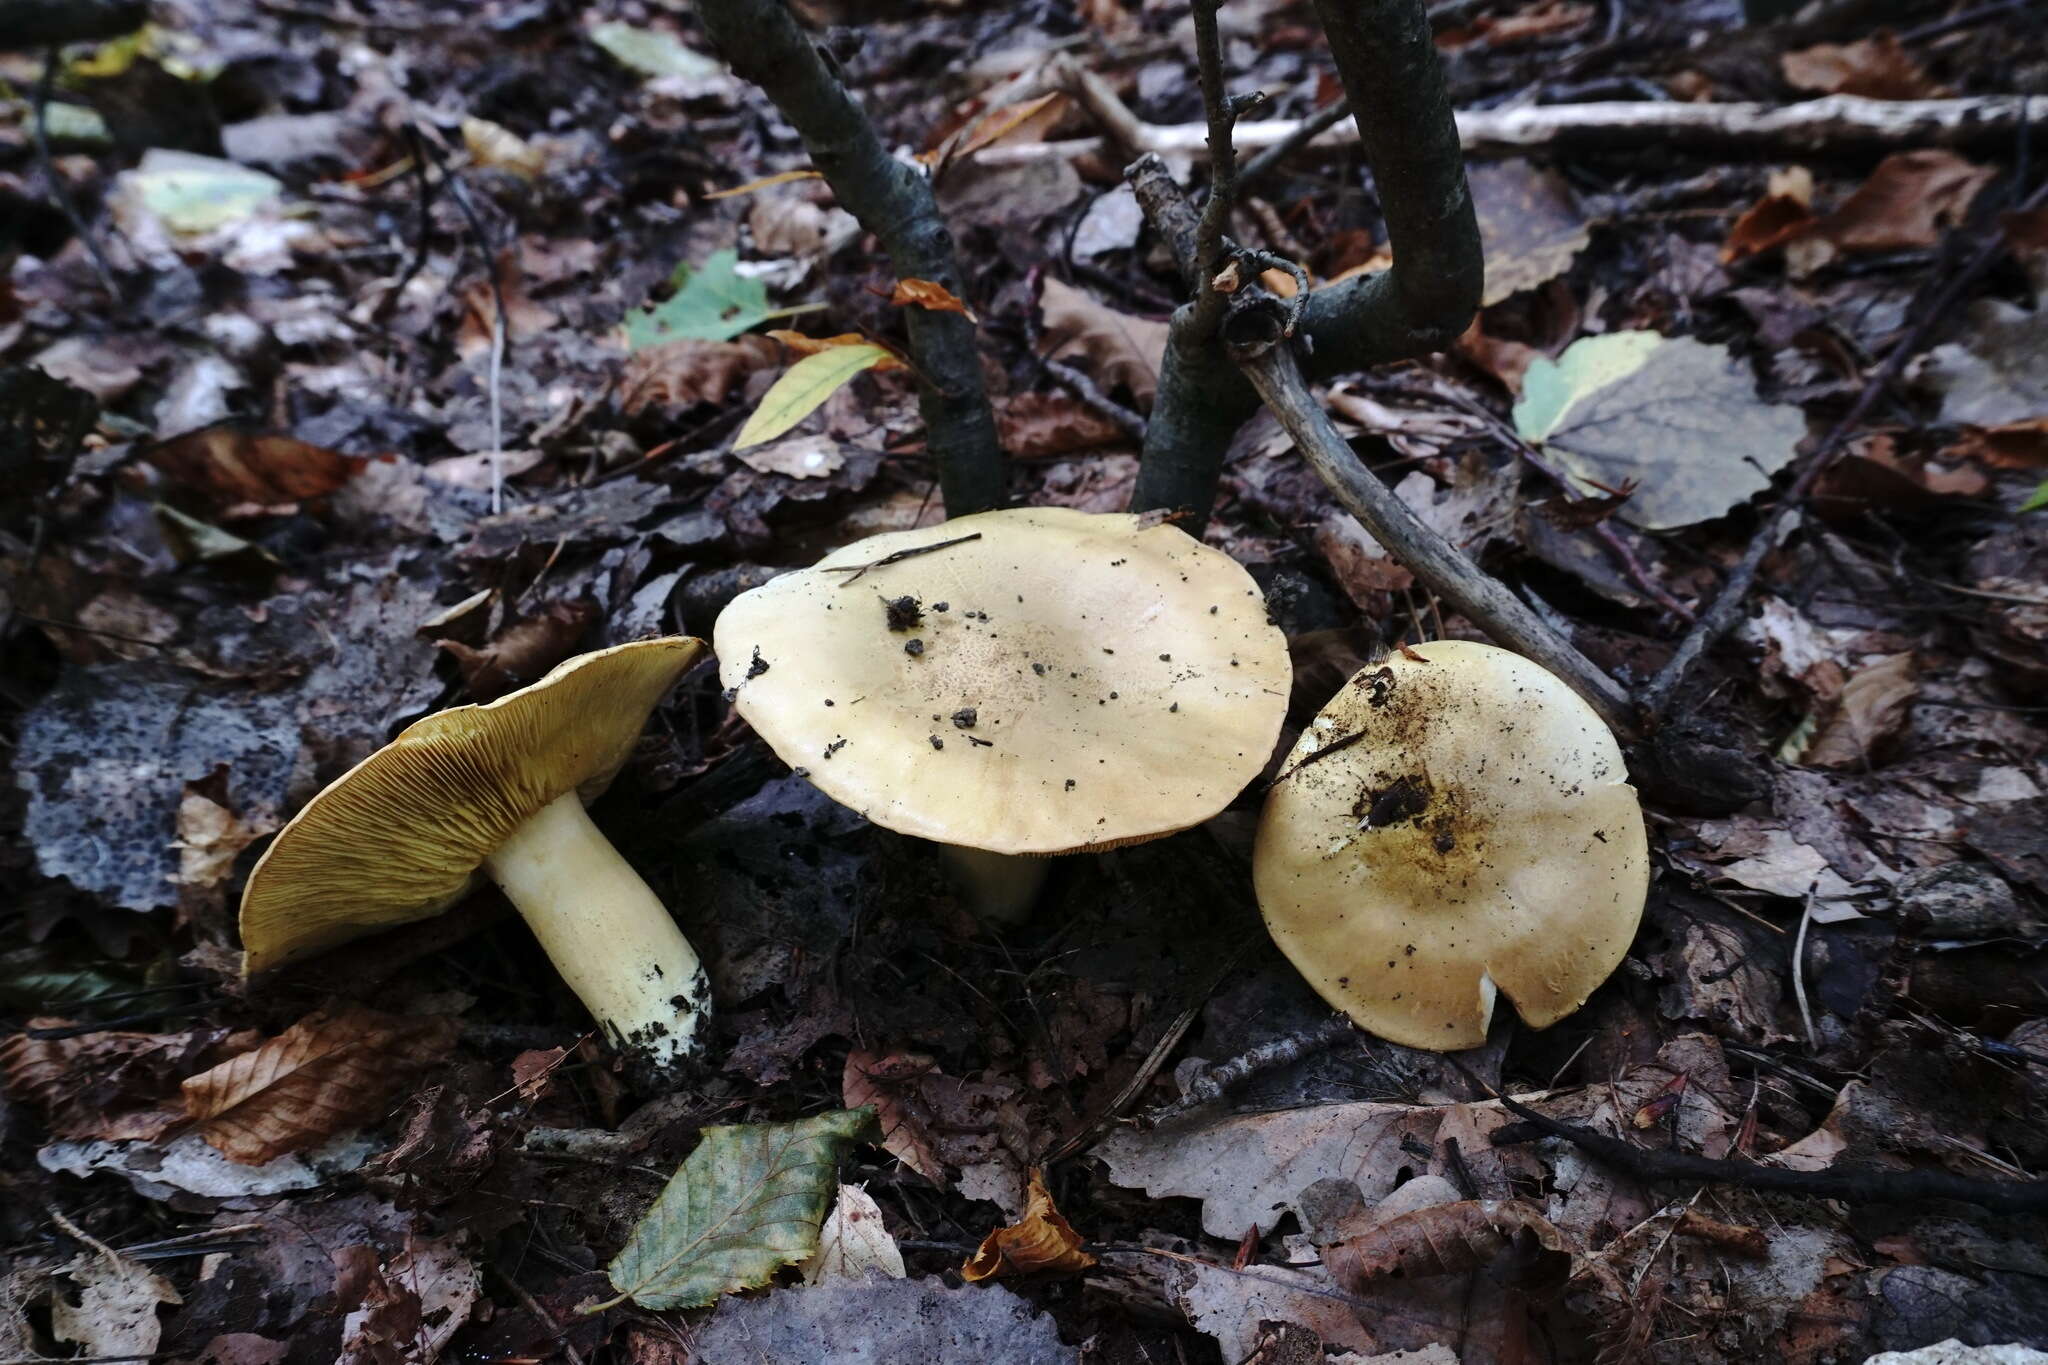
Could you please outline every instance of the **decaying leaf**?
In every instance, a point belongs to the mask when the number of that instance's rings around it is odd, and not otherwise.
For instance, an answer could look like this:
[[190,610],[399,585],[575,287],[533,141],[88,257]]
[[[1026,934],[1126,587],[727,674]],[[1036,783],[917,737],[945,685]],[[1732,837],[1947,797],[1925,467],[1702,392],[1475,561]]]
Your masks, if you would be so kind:
[[1771,474],[1789,462],[1805,432],[1804,416],[1796,407],[1763,403],[1746,368],[1722,348],[1687,338],[1666,338],[1652,332],[1618,332],[1576,341],[1556,363],[1540,357],[1530,367],[1513,418],[1524,437],[1552,451],[1587,495],[1634,483],[1636,490],[1619,515],[1646,530],[1683,526],[1717,517],[1769,485]]
[[374,1250],[363,1246],[349,1247],[347,1260],[337,1266],[337,1298],[343,1286],[358,1292],[345,1296],[355,1304],[343,1320],[341,1353],[336,1365],[433,1365],[454,1333],[468,1321],[481,1289],[479,1270],[448,1239],[407,1235],[403,1252],[379,1267]]
[[1788,83],[1801,90],[1893,100],[1938,98],[1947,92],[1927,75],[1913,55],[1890,30],[1880,30],[1869,37],[1845,44],[1822,44],[1781,55],[1779,64]]
[[618,1299],[656,1310],[703,1306],[729,1291],[763,1286],[782,1266],[804,1260],[817,1250],[820,1226],[837,1185],[834,1171],[849,1147],[874,1135],[875,1121],[871,1109],[833,1111],[795,1122],[706,1127],[701,1141],[660,1194],[607,1269]]
[[1096,1257],[1081,1249],[1082,1239],[1059,1211],[1044,1184],[1043,1172],[1034,1166],[1029,1173],[1026,1212],[1019,1222],[991,1231],[961,1269],[962,1278],[971,1283],[1006,1276],[1042,1273],[1077,1274],[1096,1263]]
[[231,875],[236,858],[251,844],[276,830],[282,822],[278,812],[264,807],[242,815],[214,797],[225,794],[224,771],[199,783],[188,783],[177,812],[176,829],[179,867],[174,879],[180,886],[210,889],[218,886]]
[[190,432],[150,447],[143,457],[177,483],[201,493],[221,508],[243,505],[267,508],[323,497],[337,490],[367,463],[364,457],[344,455],[284,434],[245,431],[229,426],[211,426]]
[[830,477],[846,465],[846,454],[837,442],[822,434],[793,436],[735,451],[736,457],[746,466],[760,472],[778,474],[797,479],[817,479]]
[[626,360],[620,379],[620,405],[629,416],[650,408],[684,408],[696,403],[721,403],[753,372],[777,363],[780,357],[774,343],[764,336],[748,335],[729,341],[683,339],[646,346],[633,352]]
[[858,374],[896,359],[886,348],[870,343],[830,347],[796,361],[770,388],[734,439],[735,450],[769,441],[793,428]]
[[2025,429],[2048,420],[2048,367],[2039,363],[2048,350],[2048,275],[2038,279],[2035,306],[2029,310],[1996,298],[1977,301],[1968,310],[1969,325],[1957,340],[1933,348],[1922,367],[1922,378],[1943,395],[1941,415],[1945,422],[1988,428],[2012,428],[2020,440]]
[[1040,300],[1045,332],[1054,359],[1086,357],[1097,379],[1105,388],[1122,387],[1144,408],[1149,408],[1156,394],[1169,324],[1119,313],[1059,279],[1049,276],[1044,280]]
[[964,315],[971,321],[978,321],[972,309],[943,286],[932,281],[914,278],[898,279],[888,302],[898,306],[915,306],[929,311],[952,312]]
[[[1082,1352],[1062,1342],[1054,1319],[1002,1285],[947,1287],[938,1277],[912,1279],[833,1280],[814,1286],[778,1289],[760,1296],[728,1296],[695,1332],[693,1360],[741,1365],[825,1362],[842,1365],[1078,1365]],[[681,1365],[682,1355],[667,1358]]]
[[63,1272],[78,1289],[75,1301],[61,1291],[53,1291],[50,1306],[51,1331],[59,1340],[79,1345],[87,1357],[148,1358],[157,1350],[163,1330],[156,1314],[159,1306],[182,1304],[182,1298],[171,1284],[139,1262],[123,1257],[59,1215],[58,1221],[70,1235],[94,1248],[76,1257]]
[[800,1267],[807,1286],[836,1279],[864,1282],[873,1274],[901,1279],[907,1274],[900,1250],[885,1226],[882,1212],[863,1185],[842,1184],[832,1211],[821,1227],[817,1250]]
[[1907,717],[1908,709],[1917,691],[1917,668],[1912,652],[1876,657],[1848,676],[1832,711],[1802,743],[1779,754],[1784,761],[1820,768],[1864,768],[1872,762],[1876,749],[1898,732]]
[[1877,252],[1934,246],[1943,231],[1960,222],[1977,194],[1995,175],[1994,168],[1976,165],[1945,149],[1923,149],[1891,155],[1878,165],[1867,180],[1830,213],[1817,216],[1812,209],[1812,178],[1802,167],[1774,176],[1767,196],[1738,219],[1722,249],[1722,260],[1731,261],[1780,247],[1791,247],[1794,270],[1807,274],[1842,252]]
[[1537,288],[1566,271],[1590,240],[1590,224],[1577,207],[1566,180],[1554,170],[1540,169],[1523,159],[1476,163],[1467,171],[1479,223],[1486,266],[1482,306],[1489,306],[1522,291]]
[[1323,1261],[1341,1285],[1355,1289],[1372,1280],[1398,1274],[1412,1278],[1456,1274],[1482,1267],[1506,1250],[1524,1232],[1546,1250],[1570,1256],[1576,1249],[1569,1245],[1561,1232],[1532,1206],[1519,1200],[1469,1200],[1398,1214],[1357,1235],[1320,1246]]
[[842,1101],[850,1110],[868,1106],[875,1110],[882,1135],[880,1145],[909,1167],[941,1187],[948,1183],[929,1130],[929,1113],[914,1092],[918,1080],[935,1069],[935,1059],[922,1054],[898,1053],[882,1056],[857,1048],[849,1052],[842,1079]]
[[1011,396],[1002,402],[998,412],[998,429],[1002,447],[1017,459],[1053,457],[1118,444],[1131,438],[1114,422],[1075,399],[1059,394],[1028,392]]
[[385,1101],[413,1072],[440,1058],[456,1037],[456,1024],[445,1017],[398,1016],[354,1006],[308,1016],[277,1037],[183,1082],[185,1109],[206,1141],[233,1161],[254,1165],[319,1145],[342,1130],[384,1117]]

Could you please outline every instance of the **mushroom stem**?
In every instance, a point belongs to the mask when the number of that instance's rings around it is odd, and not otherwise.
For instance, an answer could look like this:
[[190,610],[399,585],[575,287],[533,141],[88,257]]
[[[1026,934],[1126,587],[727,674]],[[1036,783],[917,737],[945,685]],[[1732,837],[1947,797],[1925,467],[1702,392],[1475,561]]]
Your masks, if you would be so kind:
[[485,862],[485,870],[518,909],[558,971],[615,1046],[662,1067],[698,1050],[701,1020],[709,1002],[708,984],[697,955],[659,899],[591,821],[574,791],[549,803],[520,825]]
[[1027,921],[1049,872],[1050,858],[1008,854],[955,845],[939,845],[954,880],[967,897],[974,912],[984,920],[1005,924],[1018,924]]

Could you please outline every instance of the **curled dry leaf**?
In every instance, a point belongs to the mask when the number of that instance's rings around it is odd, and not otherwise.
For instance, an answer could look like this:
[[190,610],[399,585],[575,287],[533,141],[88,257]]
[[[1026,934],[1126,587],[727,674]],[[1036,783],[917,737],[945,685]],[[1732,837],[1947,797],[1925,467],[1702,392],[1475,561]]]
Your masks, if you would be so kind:
[[1081,1249],[1082,1239],[1057,1208],[1044,1184],[1043,1171],[1034,1166],[1029,1173],[1026,1208],[1023,1217],[1016,1223],[991,1231],[961,1269],[962,1278],[971,1283],[1007,1276],[1039,1273],[1076,1274],[1096,1264],[1096,1257]]
[[316,1146],[342,1130],[383,1117],[386,1101],[411,1074],[440,1057],[454,1041],[458,1027],[448,1018],[396,1016],[358,1007],[310,1015],[276,1038],[183,1082],[185,1110],[207,1142],[233,1161],[254,1165]]
[[972,321],[979,321],[971,308],[943,286],[935,282],[916,278],[905,278],[897,281],[889,300],[893,306],[914,306],[930,311],[960,313]]
[[849,1053],[842,1077],[842,1103],[849,1109],[873,1106],[882,1135],[881,1145],[907,1166],[943,1188],[948,1182],[931,1135],[929,1111],[917,1093],[918,1082],[937,1067],[933,1057],[912,1053],[894,1053],[884,1056],[856,1048]]
[[1414,1278],[1456,1274],[1484,1267],[1526,1234],[1546,1250],[1580,1260],[1579,1251],[1556,1226],[1529,1204],[1516,1200],[1467,1200],[1395,1215],[1356,1235],[1320,1246],[1323,1262],[1341,1286],[1354,1292],[1373,1280],[1396,1274]]
[[176,483],[197,492],[221,509],[236,506],[273,507],[326,496],[336,491],[368,463],[368,458],[341,454],[285,434],[244,431],[226,425],[197,429],[148,448],[143,457]]

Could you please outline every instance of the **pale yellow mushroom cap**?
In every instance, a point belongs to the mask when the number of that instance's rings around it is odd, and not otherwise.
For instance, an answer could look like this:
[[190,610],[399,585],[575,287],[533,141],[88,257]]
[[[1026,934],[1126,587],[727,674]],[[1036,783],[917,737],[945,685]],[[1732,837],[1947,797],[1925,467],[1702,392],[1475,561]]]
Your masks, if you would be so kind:
[[251,874],[241,902],[240,923],[247,973],[259,972],[382,928],[435,915],[465,895],[480,864],[527,818],[572,789],[588,801],[601,793],[624,764],[655,705],[705,648],[701,639],[668,637],[634,642],[568,659],[536,683],[484,705],[457,706],[426,717],[323,790],[282,830]]
[[[1291,670],[1283,635],[1268,619],[1264,598],[1241,565],[1172,527],[1137,516],[1038,508],[980,513],[925,529],[879,535],[835,551],[813,568],[784,575],[736,599],[719,617],[713,634],[723,679],[738,709],[782,758],[836,800],[885,827],[938,842],[1015,854],[1050,854],[1145,840],[1190,827],[1217,813],[1260,772],[1277,742]],[[882,565],[889,556],[941,545]]]
[[1649,864],[1643,819],[1618,744],[1594,711],[1548,671],[1516,654],[1489,645],[1438,640],[1360,671],[1311,723],[1290,755],[1262,815],[1253,864],[1258,900],[1275,941],[1323,998],[1373,1034],[1413,1047],[1447,1051],[1483,1043],[1498,988],[1531,1027],[1544,1028],[1576,1010],[1621,961],[1635,934],[1647,893]]

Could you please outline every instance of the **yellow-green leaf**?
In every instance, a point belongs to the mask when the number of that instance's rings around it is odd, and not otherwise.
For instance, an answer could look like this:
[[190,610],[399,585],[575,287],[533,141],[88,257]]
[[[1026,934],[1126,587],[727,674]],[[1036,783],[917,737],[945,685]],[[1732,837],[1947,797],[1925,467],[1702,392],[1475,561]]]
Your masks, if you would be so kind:
[[653,1310],[700,1307],[724,1293],[766,1284],[781,1267],[807,1259],[817,1250],[820,1226],[838,1185],[837,1164],[851,1145],[878,1137],[873,1108],[832,1111],[794,1122],[710,1127],[608,1267],[610,1281],[621,1297]]
[[778,437],[798,424],[857,374],[893,358],[885,348],[869,343],[831,347],[798,360],[772,385],[735,439],[734,449],[741,449]]

